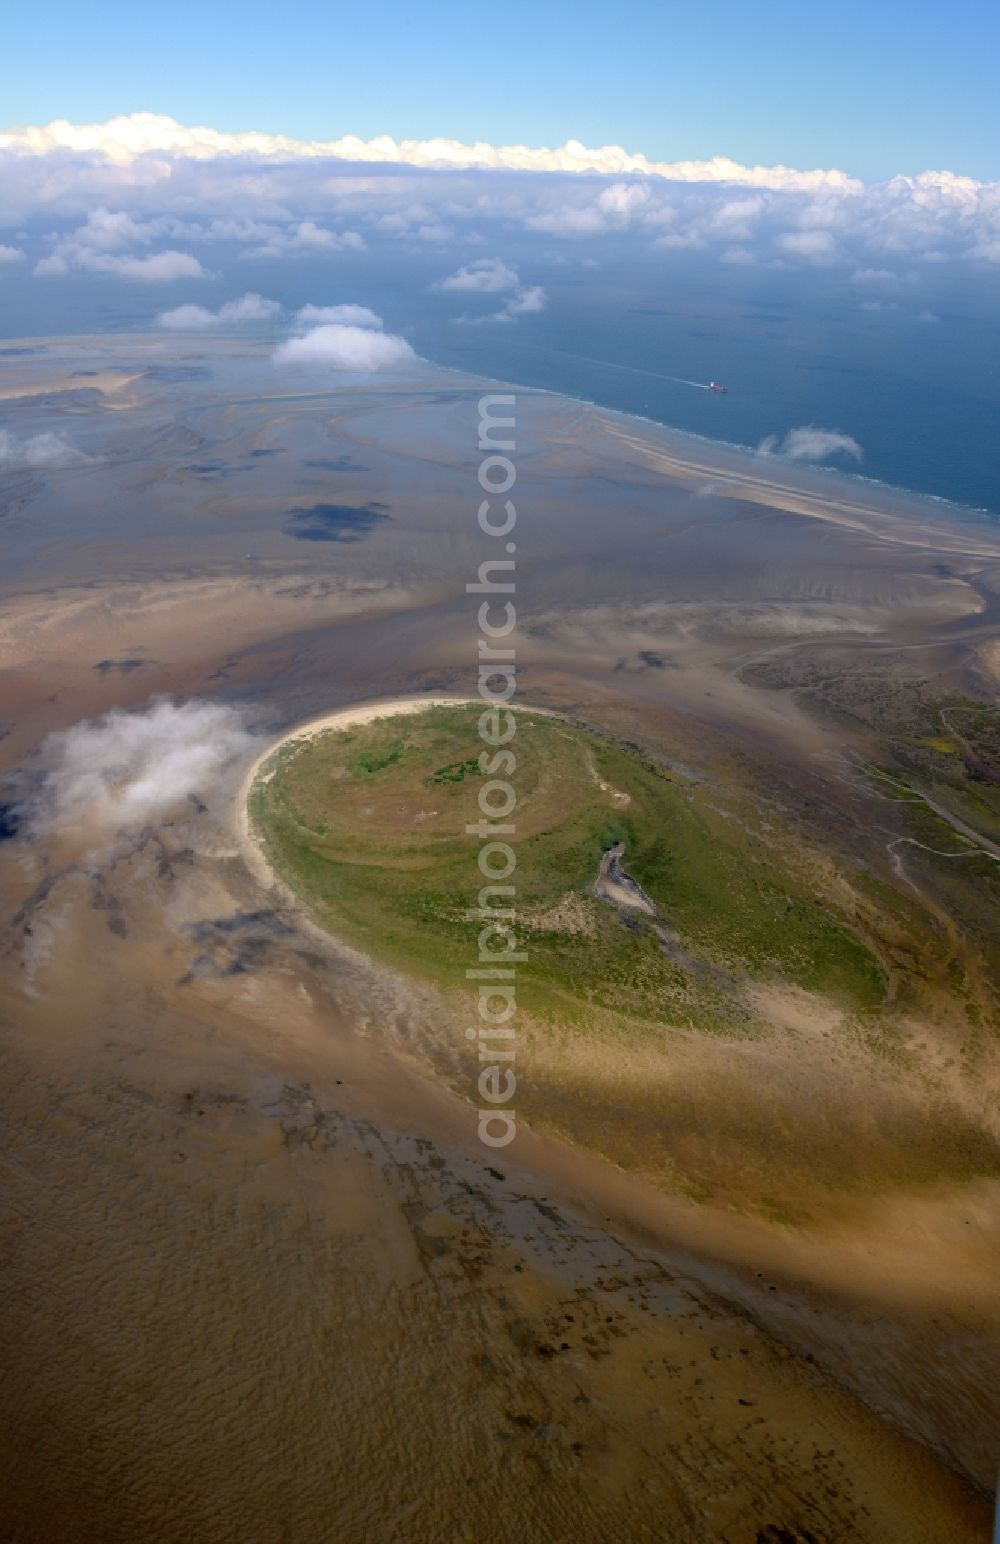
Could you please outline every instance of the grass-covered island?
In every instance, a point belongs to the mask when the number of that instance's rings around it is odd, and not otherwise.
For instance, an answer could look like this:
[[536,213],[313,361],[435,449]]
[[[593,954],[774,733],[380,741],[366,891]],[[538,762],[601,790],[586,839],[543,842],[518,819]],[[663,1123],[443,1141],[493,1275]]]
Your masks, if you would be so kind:
[[[504,773],[518,795],[507,840],[516,853],[513,935],[518,949],[519,1112],[695,1195],[721,1197],[792,1217],[798,1195],[816,1184],[835,1190],[977,1172],[994,1165],[993,1147],[959,1111],[908,1076],[908,1055],[888,1006],[884,947],[860,925],[848,882],[807,861],[787,835],[756,819],[738,790],[693,780],[638,750],[556,717],[519,709]],[[272,868],[331,933],[409,976],[430,980],[454,1006],[456,1027],[475,1005],[465,968],[476,963],[480,890],[478,793],[488,775],[478,731],[480,704],[454,704],[291,737],[263,762],[249,792],[250,825]],[[426,1031],[421,1047],[457,1086],[469,1091],[471,1055],[460,1027]]]

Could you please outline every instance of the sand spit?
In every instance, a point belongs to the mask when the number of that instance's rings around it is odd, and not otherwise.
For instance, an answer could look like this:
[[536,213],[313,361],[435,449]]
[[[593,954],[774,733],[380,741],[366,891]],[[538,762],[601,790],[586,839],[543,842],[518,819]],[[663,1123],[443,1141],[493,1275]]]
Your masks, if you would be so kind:
[[[84,375],[62,374],[0,386],[0,400],[14,401],[69,392],[95,391],[105,398],[115,398],[121,396],[141,376],[141,372],[131,374],[110,371],[88,373]],[[124,404],[108,404],[119,406]]]
[[710,444],[701,460],[665,448],[649,437],[629,431],[610,419],[605,424],[609,436],[624,445],[639,461],[667,477],[701,484],[710,481],[712,492],[823,521],[893,546],[928,548],[978,558],[1000,557],[1000,540],[991,530],[968,523],[946,522],[918,523],[878,509],[873,502],[845,497],[845,483],[831,480],[829,492],[815,493],[797,485],[776,458],[760,458],[757,472],[749,453],[728,451],[722,446],[713,458]]

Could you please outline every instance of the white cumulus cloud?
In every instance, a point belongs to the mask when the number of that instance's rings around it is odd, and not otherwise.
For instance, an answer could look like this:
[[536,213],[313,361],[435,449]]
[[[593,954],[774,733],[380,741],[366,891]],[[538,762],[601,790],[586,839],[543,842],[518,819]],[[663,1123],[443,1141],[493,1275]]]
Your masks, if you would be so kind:
[[0,265],[13,264],[24,260],[25,255],[22,250],[13,246],[5,244],[0,244]]
[[139,713],[117,710],[49,736],[41,750],[44,773],[41,789],[28,812],[29,829],[56,833],[82,831],[100,840],[114,833],[133,831],[180,808],[193,796],[206,800],[217,791],[221,774],[247,758],[254,745],[240,713],[231,707],[200,700],[178,703],[161,698]]
[[147,246],[178,223],[168,220],[144,221],[135,219],[126,211],[101,206],[89,212],[84,223],[69,235],[50,241],[52,250],[35,265],[34,274],[40,277],[63,277],[72,272],[92,272],[147,282],[206,277],[205,269],[193,255],[172,248],[145,255],[136,255],[134,248]]
[[653,192],[648,182],[636,183],[616,182],[605,188],[595,197],[583,203],[558,203],[526,217],[525,222],[529,229],[548,234],[575,236],[596,235],[627,228],[637,219],[650,224],[666,224],[673,216],[673,210],[654,199]]
[[368,327],[327,323],[280,344],[273,355],[277,364],[320,366],[342,371],[367,372],[390,368],[408,363],[417,357],[409,343],[401,337]]
[[207,277],[206,271],[198,260],[190,254],[171,249],[142,257],[121,257],[109,259],[102,267],[100,271],[112,273],[124,278],[149,282],[171,281],[180,278],[198,278]]
[[483,258],[461,267],[452,275],[438,282],[434,287],[445,292],[459,292],[493,294],[516,288],[519,282],[517,272],[498,258]]
[[496,314],[496,319],[511,320],[521,315],[535,313],[544,309],[547,303],[547,294],[543,287],[535,285],[521,288],[506,300],[501,311]]
[[137,221],[127,212],[122,210],[113,211],[103,206],[90,212],[84,225],[75,232],[72,239],[75,245],[100,251],[113,252],[139,244],[148,243],[154,235],[148,223]]
[[0,471],[17,470],[53,469],[87,463],[94,459],[74,446],[59,433],[45,432],[19,439],[9,431],[0,429]]
[[628,184],[619,182],[612,185],[602,192],[597,201],[598,205],[606,214],[629,217],[638,209],[645,207],[651,199],[651,191],[647,184],[640,183]]
[[209,276],[200,262],[191,254],[171,249],[141,257],[100,251],[66,242],[60,249],[39,261],[33,271],[37,277],[64,277],[72,271],[89,271],[142,282],[165,282],[185,278],[204,278]]
[[856,439],[842,432],[806,425],[789,430],[782,439],[775,435],[768,436],[758,444],[758,454],[765,455],[776,454],[792,460],[819,461],[838,455],[861,461],[863,454],[862,448]]
[[170,330],[202,330],[216,326],[268,320],[272,319],[280,313],[282,308],[279,303],[252,292],[248,292],[238,299],[225,303],[215,311],[198,305],[188,304],[160,313],[154,319],[154,325]]
[[828,264],[834,262],[836,255],[836,245],[834,239],[827,230],[802,230],[778,235],[776,244],[785,255],[821,264]]
[[288,230],[272,229],[264,242],[250,250],[247,255],[256,258],[329,251],[352,250],[362,250],[366,246],[363,237],[356,231],[335,232],[318,225],[312,220],[304,220]]
[[339,305],[321,306],[308,304],[300,308],[296,313],[296,320],[303,325],[340,324],[366,328],[383,329],[383,319],[370,309],[358,304],[344,303]]
[[546,291],[539,285],[529,286],[522,285],[518,271],[498,258],[482,258],[461,267],[456,273],[434,284],[432,288],[439,291],[491,295],[505,295],[501,309],[488,315],[457,317],[460,322],[477,324],[486,321],[510,321],[521,315],[541,311],[547,303]]
[[957,261],[1000,264],[1000,185],[938,169],[867,184],[835,169],[747,166],[726,158],[657,162],[614,145],[590,148],[574,140],[559,148],[346,136],[332,141],[304,141],[265,133],[227,134],[150,113],[86,126],[63,121],[0,133],[0,204],[7,226],[42,231],[41,276],[98,271],[134,279],[192,276],[220,243],[236,245],[247,260],[349,259],[369,242],[397,241],[412,247],[447,242],[456,249],[455,290],[503,295],[467,258],[469,246],[500,251],[514,229],[582,245],[613,236],[658,249],[665,264],[694,251],[722,261],[824,268],[842,262],[847,273],[898,269],[905,283],[908,263]]

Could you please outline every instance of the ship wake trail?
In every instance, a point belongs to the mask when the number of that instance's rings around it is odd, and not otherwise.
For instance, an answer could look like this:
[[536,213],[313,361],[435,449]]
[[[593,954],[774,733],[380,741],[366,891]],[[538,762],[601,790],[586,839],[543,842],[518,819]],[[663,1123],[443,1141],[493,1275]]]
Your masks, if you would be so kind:
[[718,389],[714,384],[695,381],[639,367],[579,354],[565,350],[521,344],[522,347],[536,353],[543,353],[597,366],[603,369],[608,369],[641,376],[710,392]]

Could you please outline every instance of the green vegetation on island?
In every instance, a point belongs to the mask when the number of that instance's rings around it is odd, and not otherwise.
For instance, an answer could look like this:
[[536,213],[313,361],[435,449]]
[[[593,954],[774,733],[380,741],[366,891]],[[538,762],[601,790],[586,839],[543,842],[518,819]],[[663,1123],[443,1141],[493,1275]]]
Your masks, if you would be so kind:
[[[762,1212],[785,1222],[810,1215],[818,1194],[997,1172],[993,1140],[945,1088],[929,1085],[902,1026],[928,952],[927,919],[916,902],[860,870],[848,874],[761,815],[741,791],[687,778],[637,749],[555,717],[518,709],[509,779],[518,796],[508,840],[516,853],[511,944],[528,957],[517,965],[518,1114],[689,1196]],[[329,932],[406,975],[434,983],[452,1017],[417,1039],[440,1073],[468,1097],[475,1087],[477,1053],[460,1028],[475,1007],[465,970],[477,964],[480,836],[466,832],[482,820],[479,705],[448,705],[288,740],[262,766],[249,795],[252,826],[273,868]],[[597,884],[615,856],[634,903]]]
[[[518,710],[511,783],[518,797],[509,841],[517,855],[515,934],[528,955],[518,992],[526,1008],[577,1022],[590,1005],[640,1020],[677,1019],[703,1027],[739,1029],[748,1020],[739,988],[742,979],[776,976],[859,1009],[879,1003],[885,987],[877,960],[847,922],[721,812],[706,791],[627,748],[555,718]],[[465,829],[483,819],[476,797],[487,776],[480,770],[477,706],[448,706],[325,733],[283,746],[271,776],[259,779],[252,793],[252,816],[273,865],[327,927],[376,956],[435,980],[440,987],[461,986],[479,927],[469,917],[484,882],[476,865],[480,842]],[[603,852],[621,841],[627,868],[692,960],[690,970],[679,965],[648,918],[617,909],[593,895]]]

